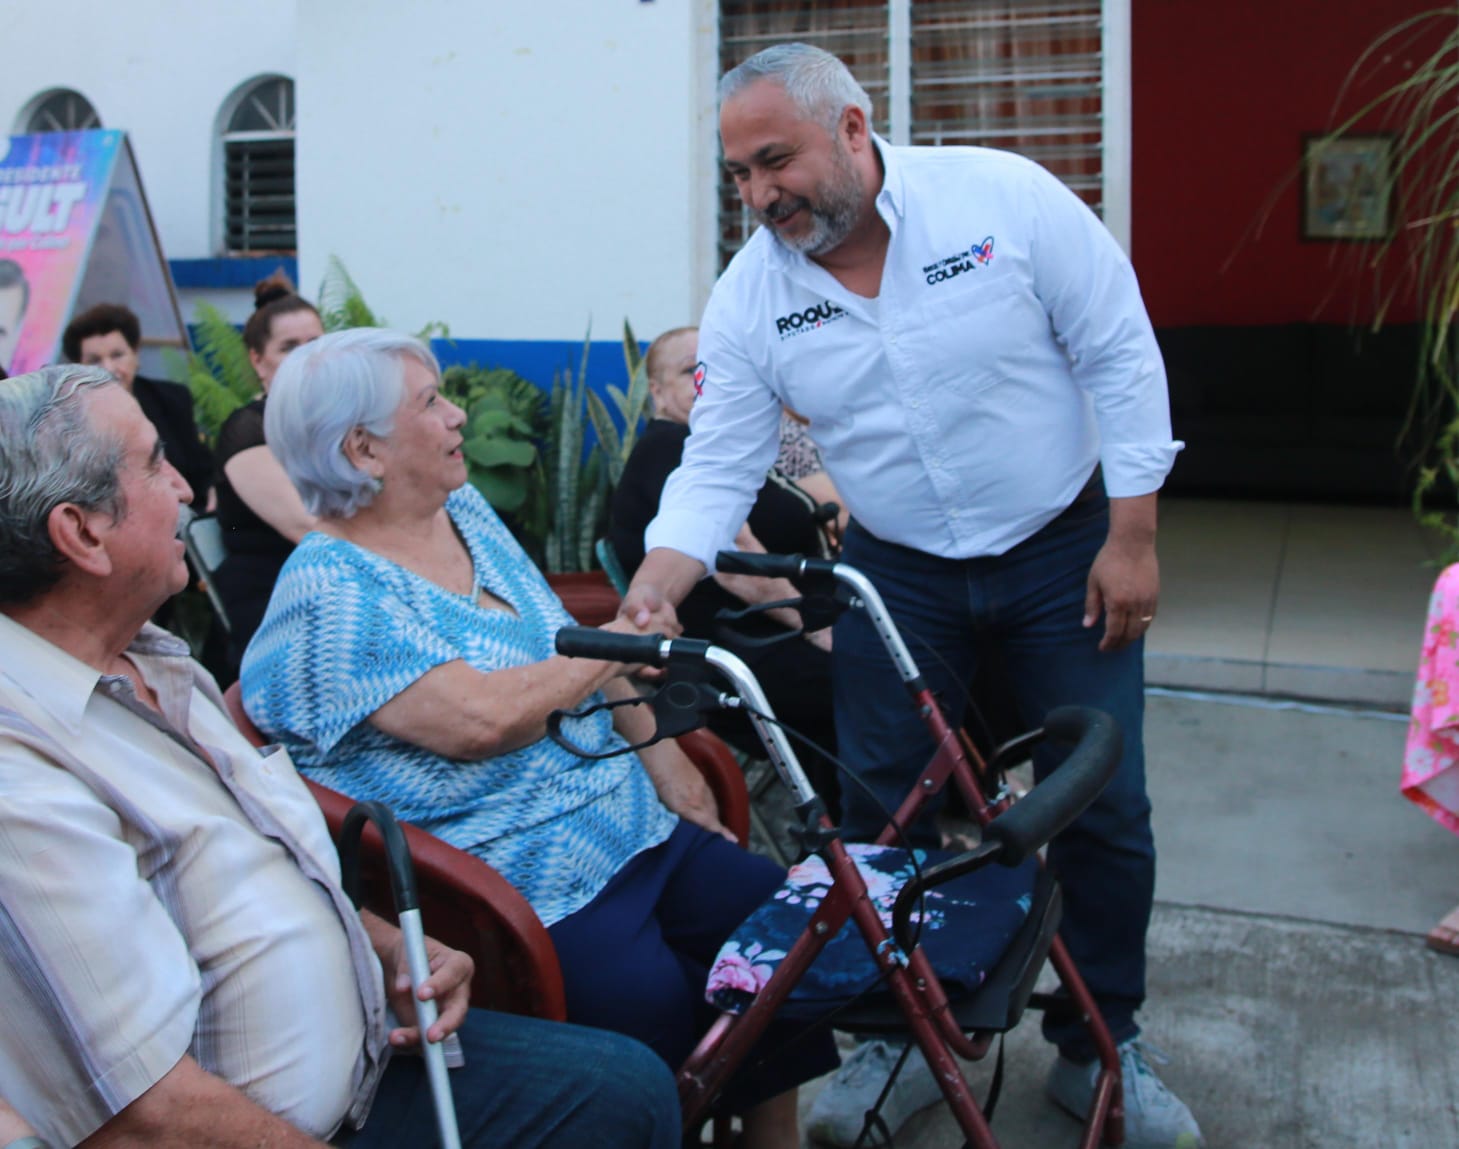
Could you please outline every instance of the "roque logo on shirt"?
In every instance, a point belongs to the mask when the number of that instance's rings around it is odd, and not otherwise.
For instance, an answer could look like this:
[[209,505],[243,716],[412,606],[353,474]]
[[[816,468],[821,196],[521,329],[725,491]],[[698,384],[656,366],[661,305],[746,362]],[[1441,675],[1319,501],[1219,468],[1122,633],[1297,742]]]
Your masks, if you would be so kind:
[[989,264],[993,260],[994,236],[988,235],[979,243],[971,245],[969,249],[961,251],[921,268],[930,287]]
[[831,322],[845,317],[848,312],[828,299],[816,305],[776,318],[775,322],[777,331],[781,340],[815,330]]

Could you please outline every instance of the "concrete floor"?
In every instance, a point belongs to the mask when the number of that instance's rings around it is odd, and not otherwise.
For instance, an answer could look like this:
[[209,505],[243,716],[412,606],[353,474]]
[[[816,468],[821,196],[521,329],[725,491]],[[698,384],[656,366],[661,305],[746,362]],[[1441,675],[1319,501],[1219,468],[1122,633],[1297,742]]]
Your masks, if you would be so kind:
[[1436,573],[1439,542],[1418,528],[1409,509],[1173,499],[1161,503],[1162,598],[1158,622],[1147,636],[1147,679],[1159,685],[1344,701],[1401,708],[1408,705],[1429,590]]
[[[1459,841],[1402,799],[1396,789],[1408,702],[1437,548],[1402,510],[1262,505],[1187,500],[1162,507],[1163,601],[1146,660],[1150,690],[1145,737],[1159,857],[1157,902],[1149,940],[1149,1000],[1141,1018],[1147,1035],[1172,1058],[1161,1073],[1201,1119],[1210,1149],[1433,1149],[1459,1145],[1459,960],[1427,951],[1421,935],[1459,899]],[[1051,1057],[1031,1017],[1009,1038],[1007,1080],[994,1128],[1007,1149],[1047,1149],[1078,1144],[1078,1126],[1045,1101],[1041,1085]],[[906,1149],[957,1149],[962,1137],[940,1104],[912,1119],[895,1141]],[[986,1089],[986,1067],[973,1066],[969,1081]],[[803,1090],[804,1107],[821,1084]]]

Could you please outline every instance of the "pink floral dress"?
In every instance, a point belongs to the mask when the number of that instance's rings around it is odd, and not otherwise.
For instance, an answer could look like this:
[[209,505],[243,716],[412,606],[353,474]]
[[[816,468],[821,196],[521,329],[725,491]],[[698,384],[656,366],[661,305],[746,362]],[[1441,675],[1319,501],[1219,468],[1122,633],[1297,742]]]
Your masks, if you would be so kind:
[[1422,651],[1418,667],[1400,787],[1405,796],[1426,810],[1434,819],[1455,833],[1459,833],[1459,564],[1453,564],[1440,573],[1431,596]]

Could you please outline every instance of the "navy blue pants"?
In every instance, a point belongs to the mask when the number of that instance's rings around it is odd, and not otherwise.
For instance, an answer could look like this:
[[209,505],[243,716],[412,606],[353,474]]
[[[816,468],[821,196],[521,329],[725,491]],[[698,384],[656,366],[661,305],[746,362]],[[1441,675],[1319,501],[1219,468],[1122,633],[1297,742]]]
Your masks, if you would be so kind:
[[[781,885],[785,874],[777,865],[683,820],[664,843],[633,858],[588,905],[549,928],[562,967],[569,1021],[638,1037],[676,1071],[718,1014],[703,998],[709,970],[722,944],[742,921]],[[736,1113],[835,1068],[838,1059],[830,1031],[810,1034],[783,1058],[776,1053],[805,1030],[804,1023],[775,1022],[762,1037],[723,1096],[722,1107]]]
[[[1088,571],[1108,532],[1108,502],[1102,495],[1077,502],[1044,529],[1000,556],[951,561],[879,540],[853,524],[845,539],[842,560],[866,574],[881,593],[918,666],[955,725],[960,724],[979,646],[998,647],[1023,728],[1035,728],[1050,709],[1065,704],[1085,704],[1111,713],[1124,735],[1124,755],[1115,778],[1094,805],[1051,845],[1048,860],[1065,893],[1062,935],[1117,1042],[1139,1033],[1134,1015],[1145,997],[1145,938],[1153,899],[1155,855],[1145,783],[1143,741],[1143,640],[1108,654],[1097,651],[1104,620],[1088,630],[1081,626]],[[833,669],[839,754],[888,809],[895,810],[932,754],[932,742],[863,611],[849,611],[835,624]],[[887,819],[854,785],[843,784],[844,825],[851,840],[875,838]],[[1095,1051],[1078,1019],[1048,1014],[1044,1034],[1071,1060],[1090,1061]],[[1065,752],[1047,744],[1035,755],[1035,777],[1043,778]],[[935,845],[937,835],[930,816],[911,829],[916,845]]]
[[[674,1082],[660,1060],[641,1044],[621,1036],[564,1024],[472,1009],[459,1032],[466,1064],[449,1072],[462,1142],[466,1149],[576,1149],[588,1145],[614,1149],[676,1149],[681,1143],[679,1107]],[[335,1142],[353,1149],[431,1149],[439,1144],[434,1107],[423,1058],[396,1056],[387,1067],[364,1128]]]

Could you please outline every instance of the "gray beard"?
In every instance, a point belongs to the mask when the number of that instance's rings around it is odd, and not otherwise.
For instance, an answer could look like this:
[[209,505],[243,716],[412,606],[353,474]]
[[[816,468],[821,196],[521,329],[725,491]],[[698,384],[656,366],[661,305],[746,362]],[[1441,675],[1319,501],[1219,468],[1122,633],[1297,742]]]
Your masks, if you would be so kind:
[[858,220],[862,200],[863,182],[844,150],[838,146],[835,155],[835,167],[832,179],[817,190],[817,201],[802,200],[811,215],[812,226],[803,236],[787,237],[774,227],[766,213],[756,212],[757,217],[761,223],[768,226],[775,240],[790,249],[807,256],[815,256],[832,251],[850,235]]

